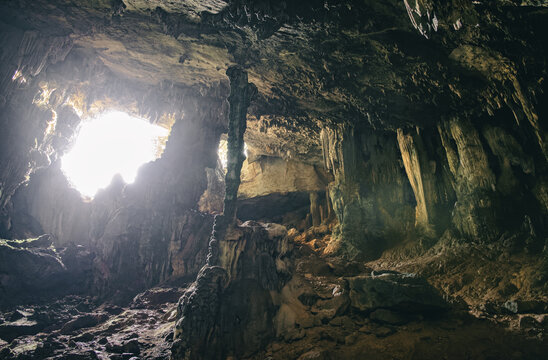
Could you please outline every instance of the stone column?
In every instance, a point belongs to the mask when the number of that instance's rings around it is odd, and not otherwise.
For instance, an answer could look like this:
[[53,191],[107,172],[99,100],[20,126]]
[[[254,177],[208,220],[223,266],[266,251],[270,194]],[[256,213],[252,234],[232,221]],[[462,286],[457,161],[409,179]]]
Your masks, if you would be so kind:
[[238,189],[240,184],[240,177],[242,164],[245,159],[244,150],[244,135],[246,128],[246,122],[247,110],[250,104],[252,97],[257,93],[257,89],[254,84],[248,83],[248,77],[246,72],[238,66],[232,66],[227,71],[227,76],[229,77],[231,90],[228,100],[230,105],[228,137],[228,148],[227,173],[225,178],[226,190],[224,205],[224,213],[225,221],[230,222],[234,222],[236,218],[236,205]]
[[321,224],[322,220],[322,211],[321,207],[319,194],[316,192],[311,192],[309,193],[310,203],[310,211],[312,223],[313,226],[318,226]]
[[227,153],[227,172],[225,178],[225,194],[223,215],[215,217],[215,222],[211,239],[209,245],[209,251],[207,259],[207,264],[211,266],[223,264],[222,258],[226,260],[226,249],[221,246],[220,242],[229,238],[238,238],[239,234],[238,231],[233,231],[237,216],[236,209],[238,189],[240,184],[240,179],[242,164],[245,159],[244,150],[244,134],[246,129],[247,119],[247,110],[253,97],[257,94],[257,89],[254,84],[248,83],[248,77],[246,72],[240,66],[234,66],[227,69],[227,76],[229,77],[231,90],[228,100],[230,106],[229,115],[229,119]]

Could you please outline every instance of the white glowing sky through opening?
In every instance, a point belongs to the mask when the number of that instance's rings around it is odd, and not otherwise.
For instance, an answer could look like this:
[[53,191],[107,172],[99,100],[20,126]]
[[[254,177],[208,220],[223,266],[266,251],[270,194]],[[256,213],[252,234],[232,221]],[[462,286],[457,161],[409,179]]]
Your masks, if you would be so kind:
[[155,160],[161,153],[162,137],[164,141],[169,132],[167,129],[151,124],[145,120],[132,117],[125,113],[116,111],[102,114],[98,117],[82,124],[73,147],[69,152],[62,157],[61,169],[71,184],[75,188],[84,196],[93,197],[99,189],[107,187],[111,182],[114,175],[119,174],[127,184],[134,182],[139,168],[142,164]]

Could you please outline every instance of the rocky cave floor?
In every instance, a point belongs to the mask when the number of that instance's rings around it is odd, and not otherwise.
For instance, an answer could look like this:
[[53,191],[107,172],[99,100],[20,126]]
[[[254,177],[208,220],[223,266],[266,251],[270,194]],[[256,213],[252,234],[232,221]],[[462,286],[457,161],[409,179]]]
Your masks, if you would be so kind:
[[170,354],[170,343],[172,339],[177,300],[182,293],[182,288],[154,288],[137,295],[131,303],[124,307],[105,304],[96,307],[90,297],[76,296],[67,296],[54,302],[30,306],[22,306],[1,314],[2,320],[0,327],[1,347],[0,358],[5,359],[129,359],[133,358],[156,359],[168,359]]
[[[449,240],[443,239],[427,250],[417,242],[397,247],[377,260],[366,263],[351,261],[330,255],[330,228],[324,225],[301,232],[290,230],[288,235],[294,243],[294,276],[274,298],[280,308],[275,322],[277,338],[262,352],[251,355],[251,359],[545,359],[548,353],[548,308],[542,291],[528,283],[519,283],[519,277],[534,279],[542,264],[523,267],[521,261],[501,262],[512,248],[507,245],[489,246],[448,244]],[[169,359],[178,302],[186,287],[165,286],[150,289],[136,296],[131,303],[121,306],[106,303],[98,305],[91,297],[72,295],[46,303],[15,307],[0,313],[0,359]],[[513,294],[530,301],[506,301]],[[513,256],[528,257],[527,252]],[[440,296],[444,291],[452,296]]]

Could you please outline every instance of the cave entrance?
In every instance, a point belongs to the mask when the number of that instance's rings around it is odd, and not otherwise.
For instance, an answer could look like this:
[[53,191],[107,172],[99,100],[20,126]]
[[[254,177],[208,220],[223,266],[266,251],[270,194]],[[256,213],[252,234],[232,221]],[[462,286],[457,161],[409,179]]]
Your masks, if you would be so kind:
[[[220,162],[221,168],[226,175],[228,160],[228,136],[226,133],[221,135],[218,147],[218,157]],[[244,142],[244,148],[243,153],[246,159],[248,158],[248,147],[247,143]],[[245,162],[243,166],[247,165],[245,164]]]
[[160,157],[162,153],[170,131],[160,126],[151,124],[146,120],[134,117],[126,113],[118,111],[109,111],[101,114],[95,118],[83,122],[76,137],[72,147],[61,159],[61,169],[71,185],[85,197],[92,199],[99,189],[107,187],[118,173],[126,184],[134,182],[140,166]]

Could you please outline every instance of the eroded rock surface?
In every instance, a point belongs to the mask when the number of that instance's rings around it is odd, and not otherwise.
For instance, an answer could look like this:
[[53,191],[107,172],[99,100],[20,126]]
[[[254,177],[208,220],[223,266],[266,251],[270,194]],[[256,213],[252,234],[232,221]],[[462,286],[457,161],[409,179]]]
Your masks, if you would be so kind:
[[[140,294],[130,303],[123,307],[104,304],[99,306],[87,297],[69,296],[48,304],[19,307],[12,312],[3,312],[0,328],[0,355],[2,359],[128,359],[132,358],[155,359],[169,359],[176,311],[176,302],[182,293],[182,288],[152,288]],[[10,320],[22,316],[14,321]]]
[[0,239],[0,307],[5,307],[36,300],[51,299],[57,296],[72,293],[81,293],[86,291],[91,281],[91,277],[93,257],[89,250],[83,247],[72,246],[57,249],[52,246],[52,240],[50,235],[43,235],[35,239],[15,240],[6,240]]
[[212,237],[207,264],[201,269],[195,282],[188,288],[178,304],[177,321],[173,349],[173,357],[179,359],[216,358],[230,356],[247,357],[263,349],[274,335],[273,318],[275,311],[271,292],[279,291],[290,272],[288,261],[290,248],[287,241],[285,228],[280,225],[255,223],[250,221],[228,230],[224,237]]

